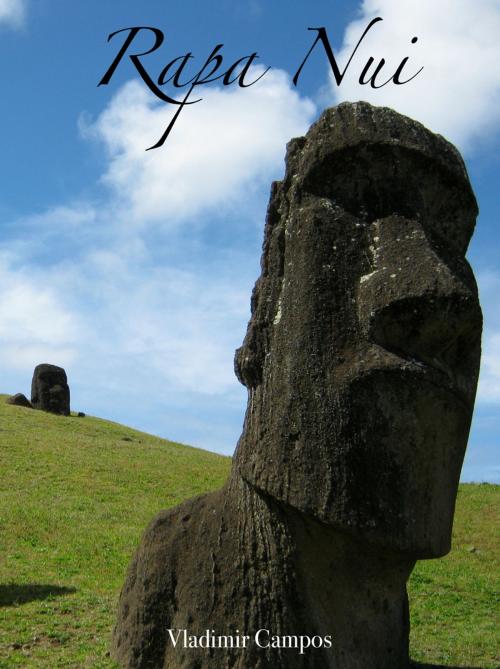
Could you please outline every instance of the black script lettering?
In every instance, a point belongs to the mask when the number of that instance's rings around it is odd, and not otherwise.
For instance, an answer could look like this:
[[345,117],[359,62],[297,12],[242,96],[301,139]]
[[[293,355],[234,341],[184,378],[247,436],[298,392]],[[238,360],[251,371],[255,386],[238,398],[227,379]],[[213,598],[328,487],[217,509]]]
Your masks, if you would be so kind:
[[352,53],[342,73],[339,68],[332,48],[329,41],[325,27],[315,28],[308,28],[308,30],[316,30],[318,33],[317,37],[296,73],[293,78],[293,83],[297,86],[298,79],[303,68],[311,53],[318,42],[320,40],[325,50],[337,85],[340,85],[353,58],[359,46],[370,29],[378,22],[383,20],[382,18],[378,17],[371,21],[363,33]]
[[180,104],[176,100],[164,94],[153,81],[140,61],[140,57],[150,54],[157,50],[162,44],[164,40],[164,35],[162,31],[156,28],[145,26],[126,28],[111,33],[108,37],[108,42],[116,35],[128,30],[130,31],[119,52],[110,67],[101,80],[98,85],[108,85],[116,69],[133,41],[140,31],[144,30],[148,30],[153,32],[155,36],[155,42],[152,48],[139,54],[130,54],[129,57],[144,82],[153,93],[165,102],[176,104]]
[[[193,58],[192,52],[188,52],[183,56],[176,57],[163,67],[156,81],[149,74],[140,59],[154,52],[161,47],[164,41],[164,33],[157,28],[146,26],[136,26],[115,31],[108,36],[108,42],[116,35],[128,31],[126,38],[114,60],[100,81],[98,85],[107,85],[111,80],[118,66],[141,30],[153,32],[155,39],[153,46],[149,49],[140,53],[128,54],[130,59],[143,81],[158,98],[167,103],[176,105],[178,108],[163,134],[157,142],[146,150],[162,147],[185,105],[199,103],[202,99],[189,100],[195,87],[210,83],[222,79],[222,84],[226,86],[237,82],[240,87],[246,88],[255,84],[269,71],[269,67],[255,79],[248,83],[245,78],[258,56],[256,52],[238,59],[224,72],[216,74],[223,62],[223,57],[220,52],[224,44],[216,45],[200,70],[190,79],[181,83],[180,78],[189,60]],[[170,82],[177,88],[190,87],[183,99],[178,100],[164,93],[160,87]],[[241,71],[236,73],[237,68],[242,65]]]
[[[296,86],[302,70],[310,55],[318,42],[322,43],[324,49],[331,67],[336,84],[340,86],[349,67],[361,43],[374,25],[383,20],[381,17],[376,17],[368,25],[361,36],[351,54],[347,63],[342,71],[340,69],[329,41],[326,29],[324,27],[314,28],[308,28],[308,30],[315,30],[318,34],[315,40],[293,78],[293,82]],[[372,88],[380,88],[391,82],[397,85],[402,85],[407,83],[413,79],[424,69],[423,67],[411,77],[403,81],[400,79],[404,68],[409,59],[408,56],[404,58],[393,75],[386,81],[378,85],[377,78],[386,62],[384,58],[380,60],[373,73],[368,77],[370,69],[375,62],[374,58],[370,56],[361,73],[359,80],[360,85],[365,85],[369,83]],[[411,41],[414,45],[419,39],[415,37]]]
[[[405,57],[399,66],[394,75],[393,80],[396,85],[402,85],[407,83],[413,79],[421,73],[424,68],[422,66],[415,74],[405,81],[400,81],[399,77],[401,76],[402,71],[409,59],[408,57]],[[413,37],[410,43],[414,44],[418,41],[418,37]]]
[[[393,76],[383,83],[377,85],[377,76],[382,69],[386,61],[382,57],[373,74],[367,79],[365,79],[371,66],[375,61],[374,57],[370,57],[367,62],[360,76],[359,83],[363,85],[370,83],[371,87],[375,89],[378,89],[392,82],[396,85],[402,85],[407,83],[413,79],[424,69],[423,67],[415,74],[405,81],[400,81],[400,76],[409,58],[405,57],[400,64]],[[412,44],[417,42],[418,38],[415,37],[411,40]]]
[[[183,100],[174,102],[179,106],[163,134],[157,142],[146,150],[150,150],[161,147],[164,143],[178,118],[183,108],[186,104],[192,104],[201,101],[202,97],[195,101],[187,102],[195,86],[212,82],[222,77],[224,75],[219,75],[215,77],[212,76],[222,64],[223,58],[218,52],[222,47],[222,44],[218,44],[213,50],[199,73],[184,85],[192,84]],[[212,69],[205,79],[200,79],[205,69],[214,60]]]
[[[158,78],[158,85],[162,86],[172,80],[174,87],[182,87],[190,82],[186,82],[183,84],[179,84],[179,78],[183,70],[189,59],[193,58],[191,51],[183,56],[180,56],[174,59],[164,67],[160,74]],[[177,69],[174,74],[167,78],[165,78],[172,65],[181,60],[181,65]]]
[[[223,82],[224,85],[229,85],[237,81],[240,87],[245,88],[257,83],[271,68],[269,67],[258,77],[253,82],[246,84],[244,80],[246,75],[254,60],[258,57],[256,53],[253,53],[249,56],[243,57],[236,61],[227,71],[224,77]],[[247,62],[241,72],[232,79],[230,78],[237,66],[246,60]]]

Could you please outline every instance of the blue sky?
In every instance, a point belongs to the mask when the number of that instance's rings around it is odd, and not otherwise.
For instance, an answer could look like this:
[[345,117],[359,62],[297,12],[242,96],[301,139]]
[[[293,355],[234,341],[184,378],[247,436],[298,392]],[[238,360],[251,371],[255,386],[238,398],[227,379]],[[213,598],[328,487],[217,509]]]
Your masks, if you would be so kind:
[[[482,213],[468,255],[479,282],[485,319],[481,381],[463,479],[500,481],[498,457],[500,386],[500,314],[496,306],[500,285],[498,205],[500,102],[500,7],[495,0],[408,0],[367,0],[363,2],[262,2],[258,0],[199,2],[132,1],[0,0],[0,66],[3,104],[0,113],[0,220],[2,228],[0,255],[0,366],[3,392],[29,392],[32,369],[42,361],[65,366],[72,393],[72,407],[183,442],[231,454],[241,430],[247,394],[233,375],[233,353],[246,331],[251,288],[258,274],[264,217],[271,180],[282,177],[285,142],[303,133],[324,108],[345,99],[363,99],[397,108],[453,141],[463,152]],[[164,147],[155,151],[144,151],[160,137],[174,111],[150,94],[129,61],[122,61],[109,85],[96,87],[120,47],[120,38],[107,42],[108,33],[134,25],[151,25],[165,32],[165,44],[144,61],[156,75],[173,58],[192,51],[189,69],[193,77],[215,45],[222,42],[225,66],[255,51],[260,55],[255,75],[272,66],[258,84],[246,89],[215,84],[201,88],[202,101],[184,109]],[[358,50],[340,87],[333,83],[325,55],[319,48],[311,55],[295,88],[291,80],[315,37],[307,28],[325,26],[339,62],[345,63],[362,32],[374,16],[382,17]],[[404,57],[409,55],[408,72],[425,69],[411,84],[372,91],[356,82],[369,55],[386,59],[388,77]],[[147,49],[152,39],[145,33],[137,43]]]

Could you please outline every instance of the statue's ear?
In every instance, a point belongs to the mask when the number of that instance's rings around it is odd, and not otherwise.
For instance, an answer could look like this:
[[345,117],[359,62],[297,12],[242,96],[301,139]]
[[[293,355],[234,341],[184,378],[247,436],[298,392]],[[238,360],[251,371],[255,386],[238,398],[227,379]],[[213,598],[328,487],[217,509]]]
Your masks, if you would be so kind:
[[241,347],[237,349],[235,353],[234,364],[235,373],[239,381],[249,389],[257,387],[261,383],[262,379],[263,364],[265,356],[264,343],[264,335],[265,323],[259,323],[257,317],[260,288],[262,281],[262,277],[257,280],[252,293],[251,304],[251,317],[248,325],[247,332]]

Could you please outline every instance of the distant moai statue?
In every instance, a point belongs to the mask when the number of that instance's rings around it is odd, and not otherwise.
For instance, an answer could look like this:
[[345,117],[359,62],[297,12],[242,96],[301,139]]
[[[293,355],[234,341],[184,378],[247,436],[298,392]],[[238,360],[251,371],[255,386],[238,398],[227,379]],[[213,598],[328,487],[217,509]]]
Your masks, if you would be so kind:
[[70,390],[67,381],[66,371],[62,368],[51,364],[44,363],[36,366],[33,375],[31,390],[31,403],[34,408],[57,414],[70,416]]
[[[437,558],[449,552],[456,493],[471,421],[479,367],[482,319],[474,276],[464,256],[475,224],[477,207],[462,159],[453,146],[418,123],[391,110],[362,103],[344,103],[325,112],[304,137],[289,142],[284,180],[273,184],[265,228],[261,272],[252,296],[251,316],[246,337],[234,360],[237,376],[249,390],[246,417],[229,480],[221,491],[195,498],[157,516],[146,531],[122,589],[112,653],[128,669],[409,669],[409,619],[406,583],[417,559]],[[207,635],[206,649],[194,640]]]
[[26,408],[33,408],[29,400],[25,396],[25,395],[21,393],[17,393],[11,396],[6,399],[6,403],[9,404]]

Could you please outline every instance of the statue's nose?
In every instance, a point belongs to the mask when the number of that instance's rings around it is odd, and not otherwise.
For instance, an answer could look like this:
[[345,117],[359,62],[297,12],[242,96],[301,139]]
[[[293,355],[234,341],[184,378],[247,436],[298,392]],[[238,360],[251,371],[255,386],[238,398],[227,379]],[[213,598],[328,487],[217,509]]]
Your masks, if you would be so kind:
[[[482,320],[476,286],[471,269],[464,258],[445,259],[440,256],[438,243],[431,243],[419,222],[395,216],[372,223],[370,234],[371,271],[360,278],[358,297],[358,313],[361,325],[368,340],[404,357],[410,358],[440,369],[455,378],[458,385],[462,386],[476,363],[480,348],[480,337]],[[470,395],[467,387],[461,387],[466,395]]]

